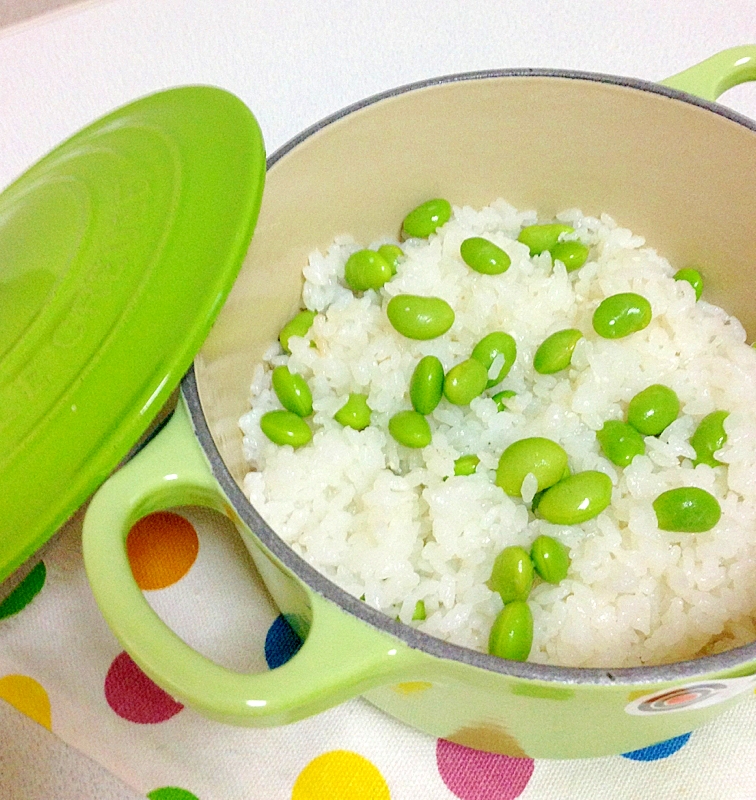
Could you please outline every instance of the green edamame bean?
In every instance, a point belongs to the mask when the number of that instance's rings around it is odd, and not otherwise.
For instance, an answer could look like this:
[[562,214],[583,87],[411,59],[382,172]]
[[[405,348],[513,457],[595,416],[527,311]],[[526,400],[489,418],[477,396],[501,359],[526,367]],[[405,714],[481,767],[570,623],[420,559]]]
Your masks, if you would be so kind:
[[291,352],[289,348],[289,339],[293,336],[298,336],[305,337],[310,328],[316,315],[315,312],[308,310],[303,310],[293,317],[281,330],[279,336],[279,340],[283,348],[287,353]]
[[727,437],[723,424],[729,412],[720,410],[711,413],[704,417],[699,424],[690,441],[696,453],[694,465],[705,464],[713,467],[723,464],[714,457],[714,453],[726,443]]
[[264,413],[260,420],[260,427],[264,434],[274,443],[280,445],[289,445],[296,448],[308,443],[312,437],[312,431],[304,420],[296,414],[287,410],[277,410]]
[[377,290],[392,278],[392,273],[390,265],[378,252],[368,249],[361,249],[350,255],[345,264],[345,280],[348,286],[354,291],[366,291],[372,289]]
[[497,556],[494,562],[488,585],[491,590],[499,593],[504,604],[517,600],[526,600],[532,587],[534,576],[534,565],[528,552],[519,546],[511,546],[503,549]]
[[502,355],[504,360],[502,366],[497,375],[487,381],[486,388],[494,387],[506,377],[515,361],[517,352],[516,343],[512,336],[502,331],[493,331],[480,340],[472,350],[471,357],[481,363],[488,372],[497,356]]
[[422,415],[430,414],[437,406],[442,396],[444,380],[444,372],[442,362],[432,354],[422,358],[418,363],[413,373],[410,383],[410,398],[414,409]]
[[502,390],[492,396],[492,400],[496,403],[498,412],[506,411],[508,408],[506,400],[517,395],[513,390]]
[[290,372],[287,366],[281,365],[274,369],[271,376],[273,389],[284,408],[302,417],[309,416],[313,412],[311,390],[301,375]]
[[577,270],[585,264],[589,254],[589,248],[581,242],[573,240],[569,240],[556,243],[550,250],[553,260],[559,260],[564,264],[567,272],[569,273]]
[[611,501],[612,483],[608,475],[597,471],[583,471],[565,478],[549,488],[543,495],[538,506],[538,514],[551,523],[567,525],[579,524],[595,517],[605,509]]
[[404,219],[402,226],[402,234],[403,238],[415,237],[420,238],[427,238],[450,219],[452,211],[450,203],[444,199],[437,198],[429,200],[413,209]]
[[558,584],[566,577],[571,561],[568,549],[559,541],[547,535],[540,535],[532,542],[531,557],[535,570],[544,581],[554,584]]
[[426,340],[435,338],[443,334],[451,328],[455,318],[454,312],[450,305],[441,298],[403,294],[392,297],[387,306],[387,316],[395,330],[408,338],[419,340]]
[[643,436],[630,424],[615,420],[610,420],[605,422],[601,430],[596,433],[597,438],[604,454],[611,462],[618,466],[624,467],[630,464],[635,456],[645,454],[645,442]]
[[511,264],[511,260],[508,254],[502,249],[489,240],[482,237],[471,237],[463,241],[460,246],[460,254],[463,260],[470,268],[479,273],[489,275],[496,275],[505,272]]
[[396,274],[398,265],[398,259],[405,254],[399,246],[391,244],[384,244],[379,247],[377,252],[382,256],[389,265],[392,276]]
[[452,367],[444,378],[443,393],[447,400],[456,405],[466,405],[483,392],[487,385],[488,375],[486,368],[476,359],[470,358]]
[[605,298],[595,310],[592,321],[595,332],[601,337],[611,339],[622,338],[645,328],[650,323],[652,316],[652,310],[649,301],[642,296],[632,292],[616,294]]
[[536,351],[533,362],[535,371],[541,374],[553,374],[567,368],[570,364],[574,349],[577,343],[584,335],[577,329],[565,329],[556,332],[545,339]]
[[551,250],[558,242],[561,235],[565,233],[570,233],[574,232],[574,228],[568,225],[559,223],[551,224],[537,224],[524,227],[518,236],[518,240],[529,247],[531,256],[535,256],[547,250]]
[[654,384],[641,391],[632,398],[628,406],[627,422],[642,434],[656,436],[663,432],[678,416],[680,408],[679,398],[673,390],[663,384]]
[[677,281],[681,280],[686,281],[693,287],[697,302],[700,298],[703,290],[703,279],[701,273],[692,268],[683,268],[675,273],[673,277]]
[[567,466],[567,454],[561,446],[552,440],[541,437],[531,437],[516,441],[506,448],[499,459],[495,483],[511,496],[520,496],[523,481],[528,474],[534,474],[538,482],[537,491],[542,490],[555,484],[560,480]]
[[367,395],[360,393],[350,393],[348,400],[334,415],[334,419],[342,425],[360,431],[367,427],[370,423],[371,417],[371,410],[367,404]]
[[516,600],[506,605],[499,613],[495,619],[490,632],[488,646],[488,652],[493,655],[510,660],[523,661],[527,660],[532,646],[533,632],[533,617],[527,602],[520,600]]
[[422,448],[430,444],[432,436],[429,424],[423,415],[413,410],[399,411],[389,419],[389,432],[397,442],[411,448]]
[[694,533],[708,531],[716,525],[721,516],[721,508],[715,497],[705,490],[695,487],[683,487],[662,492],[653,502],[653,507],[656,514],[658,526],[661,530],[676,532],[687,532]]
[[414,621],[421,621],[426,619],[426,610],[424,600],[421,599],[416,602],[415,608],[413,612],[412,619]]
[[[537,491],[532,500],[531,505],[531,509],[534,513],[536,512],[541,499],[545,493],[549,489],[542,489],[544,490]],[[571,475],[571,471],[568,465],[564,471],[560,479],[562,480]]]
[[469,454],[457,458],[454,463],[454,476],[468,476],[474,474],[480,461],[479,457],[474,454]]

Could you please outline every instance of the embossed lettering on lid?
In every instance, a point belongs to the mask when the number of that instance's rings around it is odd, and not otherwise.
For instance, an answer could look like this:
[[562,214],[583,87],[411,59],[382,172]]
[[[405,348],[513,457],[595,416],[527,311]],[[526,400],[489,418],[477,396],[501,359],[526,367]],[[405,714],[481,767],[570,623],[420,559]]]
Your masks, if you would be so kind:
[[28,557],[76,510],[128,453],[173,391],[205,337],[241,265],[257,218],[265,175],[265,155],[260,131],[250,111],[232,94],[210,87],[180,87],[143,98],[99,120],[52,151],[0,195],[0,481],[0,581]]

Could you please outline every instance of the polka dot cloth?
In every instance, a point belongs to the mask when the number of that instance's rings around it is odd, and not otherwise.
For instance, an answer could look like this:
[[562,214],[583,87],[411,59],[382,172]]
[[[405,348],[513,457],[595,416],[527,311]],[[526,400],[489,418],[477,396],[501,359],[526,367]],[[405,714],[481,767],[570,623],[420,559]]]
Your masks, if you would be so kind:
[[672,755],[682,748],[688,741],[691,735],[690,732],[682,735],[659,743],[652,746],[640,749],[623,754],[625,758],[636,761],[654,761],[666,758]]
[[[623,764],[647,771],[660,781],[656,763],[668,759],[700,758],[684,755],[706,732],[688,733],[648,747],[592,762],[553,762],[481,752],[443,739],[433,740],[384,716],[357,700],[312,719],[278,729],[235,729],[205,720],[157,686],[117,644],[92,607],[86,584],[82,577],[80,615],[66,611],[73,625],[80,624],[79,638],[71,637],[72,657],[69,682],[76,685],[79,667],[86,662],[88,700],[84,705],[94,717],[91,725],[66,725],[71,703],[63,703],[59,714],[55,703],[67,690],[54,670],[11,669],[3,659],[4,645],[27,623],[41,625],[40,612],[60,587],[51,588],[50,564],[39,562],[0,605],[0,697],[30,718],[87,752],[81,731],[92,730],[90,748],[116,775],[125,763],[124,778],[133,781],[143,767],[143,784],[134,787],[150,800],[203,800],[265,796],[275,800],[392,800],[418,796],[448,800],[530,800],[560,796],[593,796],[589,790],[575,792],[575,764],[591,765],[586,774],[594,774],[599,767],[619,775]],[[140,520],[127,537],[127,552],[135,579],[158,613],[198,596],[207,606],[201,632],[225,619],[230,609],[252,601],[218,593],[210,600],[202,594],[208,575],[218,575],[218,566],[203,566],[218,541],[208,537],[209,518],[163,511]],[[254,642],[240,644],[240,651],[258,649],[265,660],[249,670],[277,669],[297,654],[302,642],[287,621],[269,602]],[[570,764],[572,794],[542,793],[547,785],[552,787],[560,764]],[[229,566],[246,558],[232,530],[223,583],[236,584]],[[396,685],[394,690],[410,698],[432,687],[424,681],[407,681]],[[70,551],[54,571],[63,584],[71,570]],[[215,791],[216,780],[227,781],[227,795]],[[393,735],[377,737],[376,730],[389,725]],[[658,784],[658,796],[664,796],[663,784]],[[185,613],[196,622],[192,608]],[[231,665],[244,671],[244,663]]]
[[339,750],[325,753],[310,761],[300,773],[293,787],[292,800],[390,800],[389,789],[385,780],[375,765],[361,755],[349,751]]
[[186,790],[176,787],[162,787],[148,792],[147,797],[151,800],[199,800],[196,795]]
[[107,673],[104,684],[104,693],[109,706],[121,718],[139,724],[152,724],[166,721],[180,712],[184,706],[175,701],[144,674],[126,653],[121,653],[113,661]]

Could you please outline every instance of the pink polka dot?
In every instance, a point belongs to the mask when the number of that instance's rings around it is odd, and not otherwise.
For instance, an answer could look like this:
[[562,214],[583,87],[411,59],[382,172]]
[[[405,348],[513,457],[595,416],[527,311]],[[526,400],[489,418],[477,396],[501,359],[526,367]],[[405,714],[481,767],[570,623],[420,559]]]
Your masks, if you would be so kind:
[[106,700],[113,711],[122,718],[131,722],[143,724],[152,724],[166,721],[181,711],[183,706],[174,700],[145,675],[126,653],[122,652],[113,660],[105,679],[104,689]]
[[437,742],[436,759],[439,772],[448,789],[461,800],[513,800],[521,795],[531,778],[534,768],[534,761],[529,758],[521,758],[489,753],[465,747],[440,738]]

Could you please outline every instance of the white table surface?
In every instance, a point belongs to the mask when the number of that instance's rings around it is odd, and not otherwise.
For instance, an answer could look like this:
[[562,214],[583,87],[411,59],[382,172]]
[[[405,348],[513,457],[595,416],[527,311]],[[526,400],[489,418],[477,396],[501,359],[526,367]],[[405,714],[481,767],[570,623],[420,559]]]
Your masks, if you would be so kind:
[[[470,3],[463,0],[323,0],[319,2],[268,0],[102,0],[66,8],[0,31],[0,187],[5,185],[61,140],[102,114],[141,95],[182,83],[217,84],[237,94],[257,115],[270,153],[305,127],[349,103],[394,86],[437,75],[498,67],[547,67],[577,69],[657,80],[675,73],[726,47],[756,42],[756,4],[751,0],[685,2],[681,0],[627,0],[623,4],[597,0],[479,0]],[[47,798],[128,798],[138,796],[50,734],[0,702],[0,797],[12,800]],[[756,119],[756,84],[728,91],[721,102]]]

